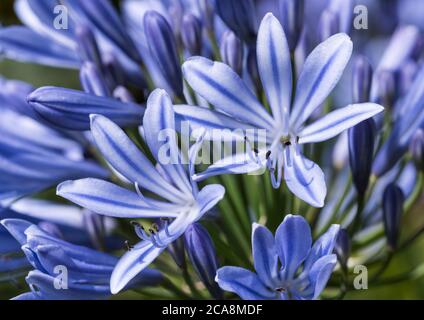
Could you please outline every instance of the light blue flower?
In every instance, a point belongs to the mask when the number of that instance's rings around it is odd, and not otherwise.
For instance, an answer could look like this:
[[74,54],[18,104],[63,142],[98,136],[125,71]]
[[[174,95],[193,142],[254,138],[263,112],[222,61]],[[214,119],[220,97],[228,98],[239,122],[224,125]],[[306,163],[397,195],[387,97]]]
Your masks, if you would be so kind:
[[275,238],[267,228],[257,224],[253,224],[252,239],[252,251],[256,273],[240,267],[222,267],[217,271],[216,280],[222,289],[235,293],[243,299],[249,300],[266,299],[317,299],[328,282],[337,261],[336,256],[333,252],[339,229],[339,225],[334,225],[312,245],[311,230],[305,219],[301,216],[287,215],[276,231]]
[[[116,257],[84,247],[71,244],[47,233],[38,227],[24,220],[14,219],[1,220],[2,225],[17,239],[28,260],[35,270],[30,272],[26,278],[31,292],[19,296],[14,299],[46,299],[50,300],[69,299],[94,299],[105,298],[110,295],[109,282],[114,267],[118,261]],[[132,284],[143,285],[152,285],[160,283],[163,277],[157,270],[145,269],[138,279]],[[62,282],[58,285],[58,276]]]
[[[86,179],[64,182],[57,187],[57,194],[97,213],[109,216],[131,218],[165,218],[166,220],[161,229],[157,230],[153,227],[148,234],[139,224],[135,223],[136,232],[142,240],[123,256],[117,265],[111,277],[111,291],[115,294],[125,287],[129,281],[143,270],[170,244],[184,233],[188,226],[197,221],[223,197],[225,190],[221,185],[208,185],[199,191],[196,184],[188,178],[195,172],[193,162],[199,147],[198,143],[191,148],[190,163],[187,170],[182,164],[181,155],[177,145],[174,124],[174,114],[170,98],[164,91],[158,89],[152,93],[148,100],[144,121],[145,140],[157,162],[156,168],[115,123],[100,115],[91,115],[91,131],[97,147],[107,161],[120,175],[135,186],[134,192],[106,181],[97,179]],[[169,148],[170,162],[165,164],[161,156],[164,145]],[[157,195],[161,200],[151,198],[142,194],[142,189]],[[172,133],[164,138],[164,132]]]
[[232,157],[223,159],[213,164],[205,171],[196,175],[194,179],[198,181],[217,174],[240,173],[252,172],[265,167],[269,169],[274,187],[279,187],[283,175],[288,188],[298,197],[314,206],[323,207],[326,191],[326,186],[323,173],[319,166],[302,155],[301,148],[303,144],[320,142],[333,138],[343,131],[381,112],[384,107],[371,103],[355,104],[333,111],[311,124],[306,123],[311,115],[326,99],[338,82],[351,56],[352,44],[348,36],[344,34],[336,34],[315,48],[307,59],[297,82],[294,95],[292,98],[292,68],[289,49],[283,29],[278,21],[272,14],[267,14],[263,20],[259,30],[257,45],[257,53],[260,76],[272,113],[268,113],[238,75],[225,64],[211,61],[202,57],[195,57],[184,63],[183,70],[186,80],[195,91],[215,107],[215,111],[189,106],[176,106],[177,114],[195,125],[211,129],[243,129],[250,128],[267,130],[267,146],[254,153],[247,148],[246,154],[238,154]]

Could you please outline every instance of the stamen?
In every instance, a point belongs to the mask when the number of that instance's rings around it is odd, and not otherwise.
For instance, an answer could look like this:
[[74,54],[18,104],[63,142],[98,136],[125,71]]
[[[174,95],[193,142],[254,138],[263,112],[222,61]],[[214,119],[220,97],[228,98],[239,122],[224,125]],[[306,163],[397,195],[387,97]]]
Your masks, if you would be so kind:
[[125,243],[125,248],[126,246],[127,251],[131,251],[134,247],[130,245],[128,240],[127,240],[123,243]]
[[139,238],[143,240],[150,241],[150,238],[145,231],[143,226],[137,222],[135,221],[131,221],[131,223],[134,227],[136,233]]

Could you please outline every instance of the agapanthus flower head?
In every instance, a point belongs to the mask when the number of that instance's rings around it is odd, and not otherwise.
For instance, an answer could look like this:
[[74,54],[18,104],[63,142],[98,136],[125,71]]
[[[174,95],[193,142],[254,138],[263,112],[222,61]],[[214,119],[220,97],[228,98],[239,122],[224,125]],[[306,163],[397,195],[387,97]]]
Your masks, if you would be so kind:
[[283,176],[289,189],[300,198],[314,206],[323,207],[326,191],[324,174],[317,164],[303,156],[301,149],[303,144],[320,142],[333,138],[343,131],[381,112],[383,107],[373,103],[354,104],[334,111],[311,124],[307,122],[311,115],[324,101],[331,92],[340,78],[352,52],[352,44],[348,36],[344,34],[334,35],[314,49],[306,60],[296,85],[294,96],[292,98],[293,80],[291,58],[283,28],[273,14],[268,14],[263,20],[259,30],[256,50],[260,76],[272,114],[261,104],[239,76],[225,64],[214,62],[202,57],[194,57],[184,63],[183,70],[186,80],[196,92],[214,106],[216,111],[202,111],[201,116],[194,114],[192,107],[179,106],[176,112],[202,127],[219,129],[225,127],[230,129],[243,128],[265,129],[267,131],[266,146],[253,154],[246,148],[248,154],[239,154],[216,162],[205,171],[196,175],[194,180],[201,180],[216,174],[253,172],[265,167],[269,169],[274,187],[279,187]]
[[[109,281],[114,267],[118,260],[116,257],[81,246],[77,246],[62,240],[46,232],[39,227],[25,220],[13,219],[1,220],[3,225],[15,238],[19,243],[28,260],[35,270],[30,272],[25,278],[32,292],[20,295],[15,299],[51,299],[55,300],[62,299],[95,299],[104,298],[110,295]],[[162,282],[162,275],[157,270],[145,269],[142,276],[133,283],[140,285],[153,285]],[[59,282],[58,275],[63,275]]]
[[307,222],[303,217],[295,215],[287,215],[276,231],[275,236],[265,227],[258,224],[253,224],[252,237],[252,252],[256,273],[240,267],[223,267],[218,270],[216,280],[223,290],[234,292],[243,299],[253,300],[262,299],[314,299],[318,298],[328,281],[337,262],[337,258],[333,251],[339,229],[339,225],[333,225],[312,245],[311,231]]
[[[144,137],[157,163],[155,167],[116,124],[105,117],[98,115],[91,115],[91,131],[96,145],[109,164],[127,181],[134,185],[135,190],[131,191],[106,181],[95,179],[87,179],[65,182],[58,186],[57,194],[97,213],[109,216],[132,218],[164,218],[164,222],[160,229],[156,224],[146,231],[139,222],[134,223],[135,232],[142,240],[123,256],[115,268],[111,280],[111,291],[116,293],[123,289],[127,283],[149,265],[158,255],[183,234],[190,225],[198,220],[222,198],[225,190],[221,185],[208,185],[199,191],[197,185],[189,177],[194,174],[194,161],[199,147],[198,143],[191,148],[189,165],[185,169],[177,144],[172,103],[168,95],[161,89],[153,92],[149,98],[144,119]],[[144,195],[142,189],[158,195],[163,200],[158,200]]]

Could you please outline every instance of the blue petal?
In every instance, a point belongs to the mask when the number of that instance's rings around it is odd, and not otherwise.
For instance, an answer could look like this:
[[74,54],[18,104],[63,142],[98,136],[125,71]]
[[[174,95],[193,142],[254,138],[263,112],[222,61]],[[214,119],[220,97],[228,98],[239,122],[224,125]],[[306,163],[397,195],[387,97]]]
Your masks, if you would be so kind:
[[316,261],[322,257],[328,255],[332,254],[337,238],[338,233],[340,229],[340,225],[332,225],[320,238],[316,240],[314,244],[308,257],[305,262],[304,270],[309,270]]
[[21,294],[11,299],[12,300],[40,300],[40,297],[35,294],[31,292],[28,292]]
[[159,248],[154,246],[151,242],[147,241],[143,241],[140,245],[124,254],[119,261],[114,269],[111,278],[110,285],[111,293],[116,294],[119,292],[135,277],[143,270],[154,260],[160,255],[165,248]]
[[25,231],[33,224],[24,220],[16,219],[5,219],[0,222],[9,232],[18,242],[22,245],[26,244],[27,240],[27,235],[26,237]]
[[331,254],[323,257],[316,261],[312,267],[309,273],[309,277],[313,290],[313,295],[312,299],[318,298],[321,293],[325,288],[337,262],[337,258],[335,254]]
[[292,75],[290,51],[284,31],[278,20],[270,12],[263,19],[259,30],[257,44],[257,50],[258,66],[261,80],[273,113],[274,118],[282,127],[285,135],[288,131],[289,112],[291,104],[292,82]]
[[264,154],[261,158],[260,163],[253,161],[248,154],[243,153],[221,159],[217,161],[206,169],[205,171],[193,175],[193,181],[201,181],[209,177],[224,174],[240,174],[249,173],[265,169],[265,165]]
[[278,281],[278,256],[275,243],[274,236],[267,228],[255,223],[254,222],[252,229],[252,251],[255,269],[259,277],[262,281],[268,288],[278,287],[276,280]]
[[311,231],[309,225],[303,217],[299,216],[287,215],[276,231],[275,238],[276,248],[282,264],[282,277],[286,280],[292,280],[298,269],[307,257],[311,249],[312,242]]
[[6,57],[19,61],[36,63],[51,66],[64,68],[78,68],[80,64],[79,58],[75,52],[66,47],[54,42],[50,39],[39,34],[23,26],[13,26],[0,29],[0,48]]
[[384,110],[382,106],[372,103],[363,103],[361,104],[354,104],[334,111],[326,115],[322,118],[307,126],[299,133],[299,143],[311,143],[324,141],[332,138],[339,134],[345,130],[350,128],[367,119],[370,118]]
[[290,125],[293,131],[297,131],[313,112],[328,96],[334,88],[340,79],[352,53],[352,43],[349,37],[345,34],[336,34],[317,46],[308,57],[299,76],[294,103],[290,118]]
[[83,207],[100,214],[114,217],[135,218],[176,217],[175,207],[168,206],[168,211],[166,211],[166,204],[158,208],[153,207],[136,193],[109,182],[97,179],[92,179],[88,178],[74,181],[67,181],[60,184],[57,188],[57,195],[61,196]]
[[186,171],[182,164],[182,159],[179,151],[175,127],[175,118],[171,99],[164,90],[156,89],[148,98],[146,110],[143,121],[143,125],[145,134],[145,139],[153,155],[157,161],[165,171],[167,175],[178,188],[183,192],[191,195],[191,185]]
[[201,96],[218,109],[236,118],[261,128],[274,128],[274,121],[243,81],[230,67],[225,64],[218,62],[214,62],[202,57],[192,57],[183,64],[183,72],[187,81],[194,90]]
[[290,147],[284,149],[285,155],[284,178],[289,189],[298,197],[313,206],[318,207],[323,207],[327,191],[324,174],[320,167],[316,164],[302,155],[299,151],[296,151]]
[[201,189],[196,198],[196,200],[199,210],[198,216],[196,217],[196,221],[200,219],[203,215],[213,208],[224,196],[225,192],[225,188],[223,186],[216,184],[212,185],[208,185]]
[[94,113],[106,116],[122,126],[135,126],[140,124],[145,109],[139,105],[131,103],[124,103],[118,100],[106,97],[101,97],[75,90],[55,87],[44,87],[38,89],[29,95],[28,101],[37,113],[45,120],[60,127],[72,130],[88,130],[90,127],[90,122],[89,115]]
[[243,268],[237,267],[223,267],[218,269],[215,280],[223,290],[235,293],[241,298],[245,300],[253,300],[276,299],[276,293],[269,289],[263,284],[258,276],[254,273],[250,271]]
[[91,115],[91,131],[96,144],[99,149],[109,164],[127,179],[134,183],[136,182],[141,186],[157,194],[164,198],[174,202],[182,202],[184,198],[180,191],[170,184],[160,176],[154,167],[150,162],[120,128],[114,123],[105,117],[98,115]]

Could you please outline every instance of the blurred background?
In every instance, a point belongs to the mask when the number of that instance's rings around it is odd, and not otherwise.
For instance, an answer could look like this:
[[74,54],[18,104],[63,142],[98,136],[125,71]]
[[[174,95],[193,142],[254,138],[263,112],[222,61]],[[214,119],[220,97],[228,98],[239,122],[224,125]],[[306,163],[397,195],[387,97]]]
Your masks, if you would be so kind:
[[[347,294],[346,299],[424,299],[424,234],[420,238],[395,258],[391,263],[384,276],[390,276],[403,275],[414,269],[418,270],[412,279],[396,283],[389,284],[376,287],[371,287],[366,290],[355,291]],[[0,75],[7,78],[22,80],[30,83],[36,87],[49,85],[60,86],[79,89],[78,72],[62,69],[52,68],[36,65],[20,63],[4,59],[0,58]],[[424,225],[424,198],[422,196],[412,215],[408,215],[408,220],[403,222],[402,233],[401,237],[405,238],[421,226]],[[19,24],[19,20],[16,17],[13,10],[13,0],[0,0],[0,21],[1,25],[8,25]],[[0,299],[8,299],[26,290],[24,283],[13,283],[1,284],[0,278]],[[120,296],[127,298],[132,298],[131,294]],[[383,0],[385,4],[392,0]],[[119,0],[115,1],[119,8]],[[418,2],[423,0],[414,0]],[[421,265],[421,268],[415,269]]]

